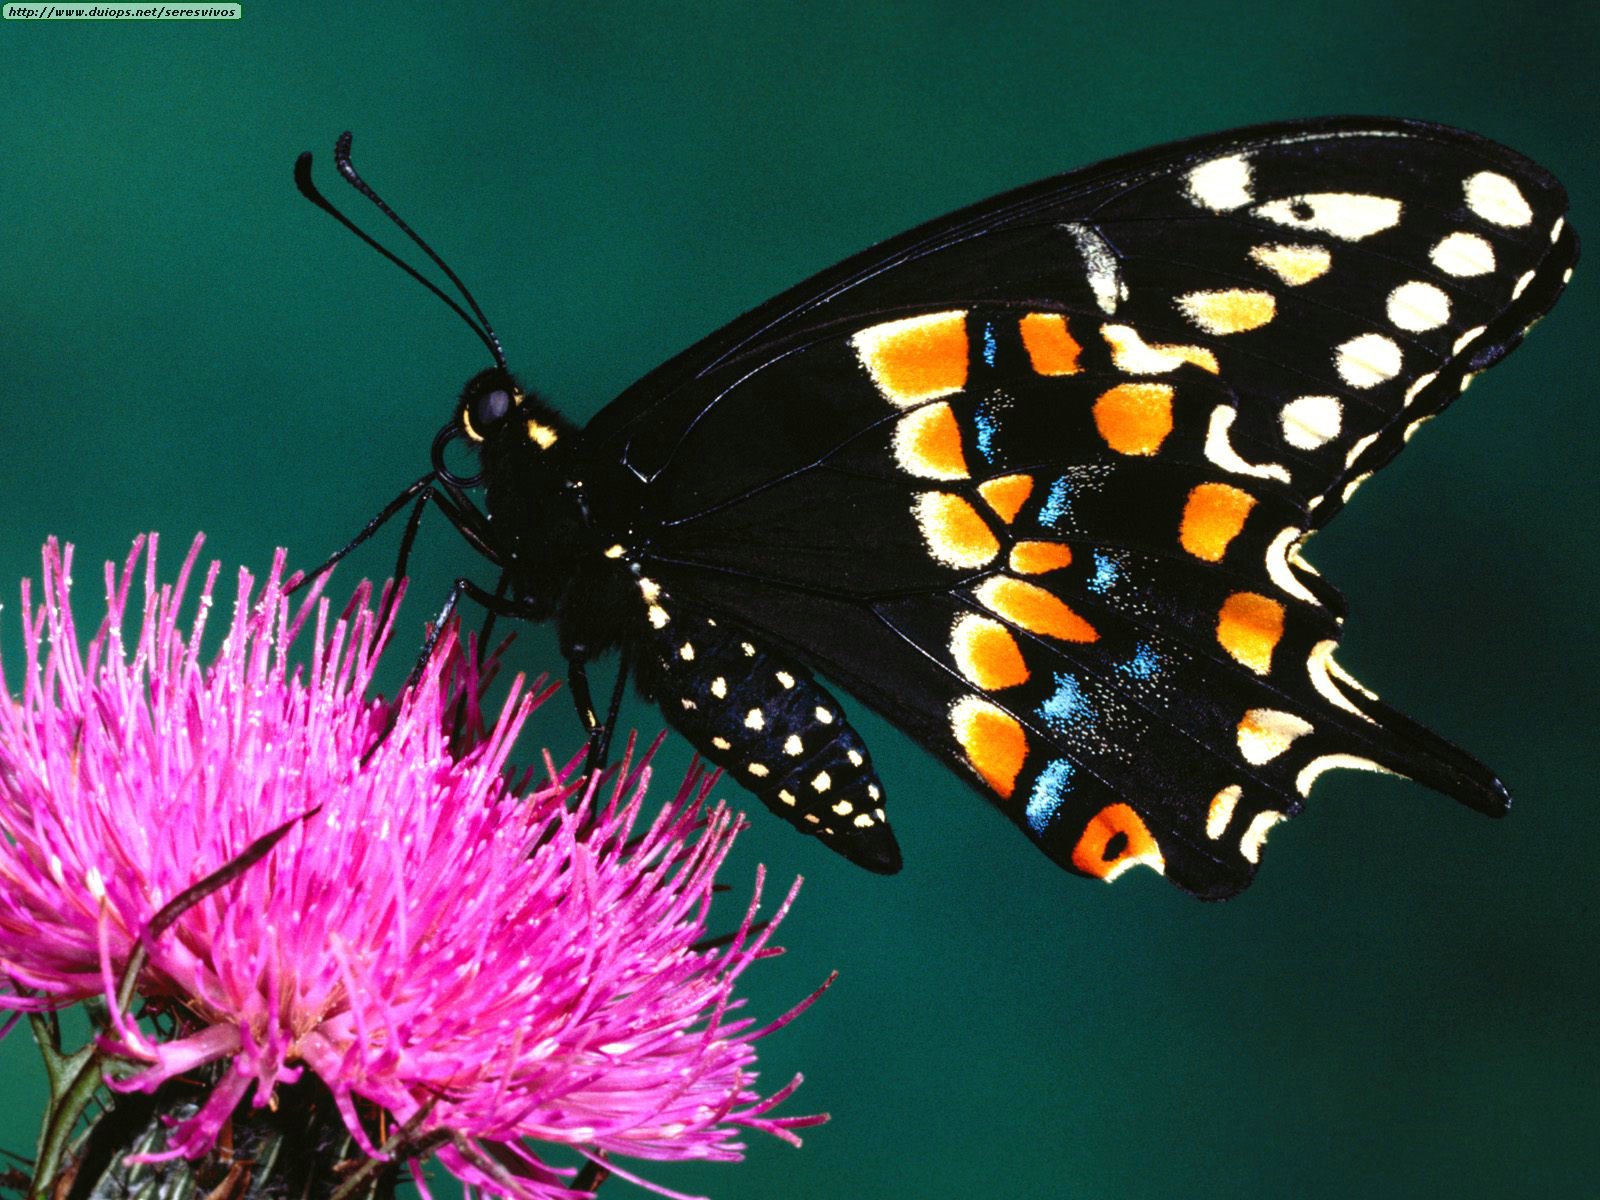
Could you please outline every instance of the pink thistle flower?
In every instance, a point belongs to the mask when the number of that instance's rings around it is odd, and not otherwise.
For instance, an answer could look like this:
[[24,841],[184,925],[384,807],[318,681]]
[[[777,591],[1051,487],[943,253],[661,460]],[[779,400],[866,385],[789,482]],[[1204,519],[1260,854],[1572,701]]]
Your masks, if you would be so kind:
[[[363,584],[337,621],[315,593],[295,610],[284,594],[282,551],[253,602],[254,579],[240,571],[230,631],[209,663],[200,650],[220,567],[210,565],[187,633],[178,618],[201,548],[197,538],[173,586],[156,585],[154,536],[136,543],[121,571],[105,566],[106,619],[83,650],[69,608],[71,549],[45,545],[41,604],[23,582],[25,669],[18,700],[0,670],[0,978],[0,1006],[19,1012],[59,1008],[100,995],[113,1003],[102,1047],[138,1066],[115,1086],[145,1093],[208,1065],[215,1085],[199,1111],[172,1129],[162,1158],[207,1153],[243,1099],[261,1107],[308,1068],[329,1087],[352,1138],[379,1157],[361,1116],[376,1109],[434,1139],[440,1161],[473,1189],[543,1198],[579,1195],[529,1141],[652,1159],[739,1160],[743,1128],[798,1142],[793,1130],[825,1118],[770,1116],[800,1080],[764,1096],[755,1088],[754,1043],[810,1003],[761,1028],[740,1012],[733,984],[768,944],[795,891],[764,926],[755,922],[762,875],[743,921],[727,944],[706,943],[713,884],[741,822],[723,806],[705,803],[710,781],[693,772],[670,802],[646,818],[647,765],[584,793],[560,776],[544,787],[512,786],[505,761],[537,696],[518,679],[492,728],[475,715],[484,680],[447,633],[415,691],[397,709],[366,698],[385,635]],[[186,910],[159,938],[147,936],[152,916],[182,891],[237,858],[257,837],[308,812],[263,860]],[[177,1020],[175,1036],[163,1042],[114,1003],[116,985],[142,942],[147,953],[135,990]],[[142,557],[143,617],[130,645],[122,629]],[[288,652],[314,612],[309,668],[292,668]],[[453,717],[464,698],[471,713],[465,750],[451,745]],[[368,761],[361,759],[389,720],[394,726]]]

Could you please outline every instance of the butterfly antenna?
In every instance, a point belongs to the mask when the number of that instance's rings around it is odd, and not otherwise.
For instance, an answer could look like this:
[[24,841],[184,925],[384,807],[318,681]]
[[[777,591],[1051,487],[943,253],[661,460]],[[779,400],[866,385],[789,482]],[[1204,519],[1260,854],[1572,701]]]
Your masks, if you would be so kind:
[[374,239],[335,207],[316,187],[311,177],[312,155],[308,150],[297,158],[294,172],[296,185],[302,195],[439,298],[467,324],[485,345],[500,368],[506,369],[506,361],[499,341],[470,294],[455,275],[355,173],[352,166],[347,175],[349,138],[348,132],[338,142],[335,160],[342,150],[345,155],[340,171],[370,198],[429,254],[461,291],[478,317],[477,321],[454,299],[410,265]]
[[348,130],[337,138],[334,154],[336,167],[347,182],[369,200],[422,250],[444,273],[458,290],[476,316],[491,345],[491,350],[498,365],[505,370],[506,363],[498,338],[486,316],[468,288],[449,266],[364,180],[356,170],[351,159],[352,134]]

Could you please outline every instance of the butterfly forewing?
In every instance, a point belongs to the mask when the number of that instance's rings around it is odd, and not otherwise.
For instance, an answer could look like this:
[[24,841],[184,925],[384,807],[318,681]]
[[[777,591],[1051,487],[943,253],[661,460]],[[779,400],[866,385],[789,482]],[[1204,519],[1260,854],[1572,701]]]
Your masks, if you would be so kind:
[[829,675],[956,766],[1062,865],[1104,879],[1143,863],[1199,896],[1226,896],[1249,883],[1270,825],[1297,810],[1316,777],[1333,766],[1405,773],[1489,813],[1504,811],[1504,789],[1480,763],[1379,703],[1334,662],[1342,604],[1300,555],[1300,545],[1408,435],[1511,347],[1557,295],[1577,253],[1558,184],[1523,158],[1471,135],[1405,122],[1331,121],[1235,133],[1161,149],[1015,192],[912,232],[792,290],[645,378],[585,431],[597,491],[640,530],[640,565],[670,590]]

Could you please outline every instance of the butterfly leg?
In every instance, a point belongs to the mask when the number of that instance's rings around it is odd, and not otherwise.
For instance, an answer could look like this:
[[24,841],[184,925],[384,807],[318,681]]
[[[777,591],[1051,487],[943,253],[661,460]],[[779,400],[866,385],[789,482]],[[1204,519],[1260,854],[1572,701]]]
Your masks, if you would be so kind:
[[568,658],[569,687],[574,703],[588,736],[588,747],[585,770],[591,774],[604,768],[609,754],[609,747],[618,717],[629,672],[629,659],[624,649],[612,690],[606,718],[601,722],[595,710],[586,668],[587,659],[574,653]]

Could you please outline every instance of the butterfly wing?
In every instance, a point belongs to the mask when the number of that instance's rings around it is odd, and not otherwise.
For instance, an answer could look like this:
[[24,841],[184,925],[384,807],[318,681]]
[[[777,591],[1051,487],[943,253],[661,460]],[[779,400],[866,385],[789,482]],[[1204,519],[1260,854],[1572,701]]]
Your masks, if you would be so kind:
[[1224,134],[1143,153],[1005,195],[898,238],[787,293],[659,369],[599,415],[584,434],[612,520],[639,530],[646,565],[674,591],[799,654],[959,768],[1063,866],[1106,879],[1143,862],[1199,896],[1229,896],[1250,881],[1267,828],[1296,811],[1320,772],[1344,765],[1398,771],[1492,814],[1505,809],[1505,790],[1479,762],[1380,703],[1333,662],[1343,603],[1300,557],[1299,546],[1424,421],[1511,348],[1558,294],[1577,254],[1559,184],[1517,154],[1471,135],[1412,122],[1341,119]]

